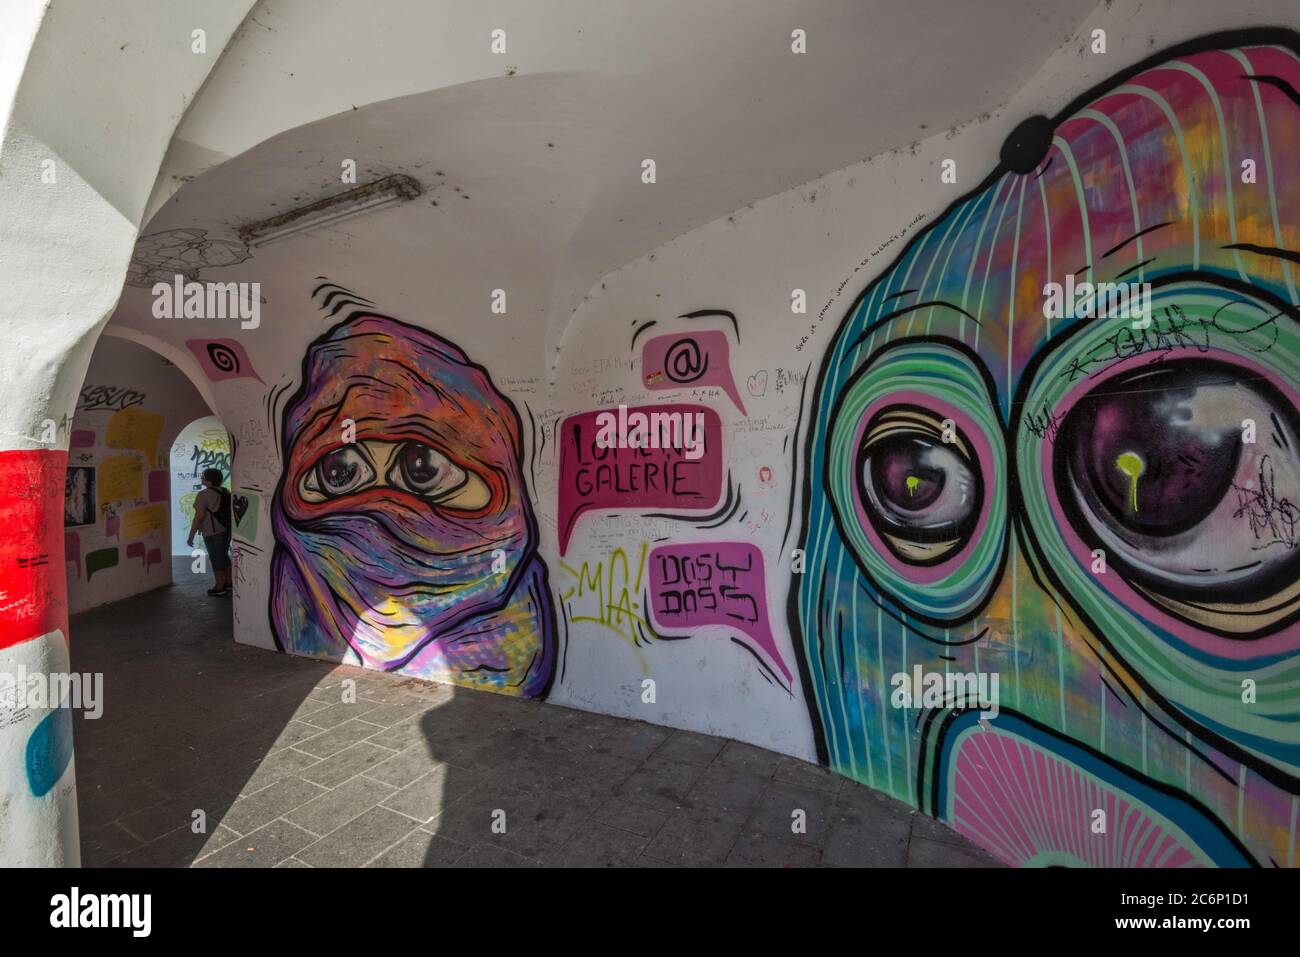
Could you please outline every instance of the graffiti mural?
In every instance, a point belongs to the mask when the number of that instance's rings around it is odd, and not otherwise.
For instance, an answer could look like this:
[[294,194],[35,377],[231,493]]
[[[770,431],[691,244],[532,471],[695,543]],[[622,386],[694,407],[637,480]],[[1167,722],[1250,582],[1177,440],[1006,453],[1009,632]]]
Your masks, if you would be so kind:
[[519,415],[482,369],[450,343],[429,332],[387,317],[356,313],[327,332],[307,349],[300,387],[284,407],[281,430],[286,465],[270,507],[274,537],[270,617],[276,643],[283,650],[517,695],[543,696],[550,686],[556,659],[555,615],[545,566],[537,553],[537,527],[523,478]]
[[[824,355],[814,392],[803,495],[805,574],[793,578],[789,610],[824,757],[838,771],[926,810],[1016,864],[1294,864],[1300,771],[1300,555],[1296,534],[1300,521],[1300,214],[1292,159],[1300,148],[1300,67],[1294,34],[1260,31],[1216,37],[1169,51],[1079,98],[1058,117],[1026,120],[1004,144],[1000,166],[919,233],[850,308]],[[949,699],[943,708],[895,707],[890,680],[917,667],[933,673],[1000,677],[1000,712],[991,721]]]

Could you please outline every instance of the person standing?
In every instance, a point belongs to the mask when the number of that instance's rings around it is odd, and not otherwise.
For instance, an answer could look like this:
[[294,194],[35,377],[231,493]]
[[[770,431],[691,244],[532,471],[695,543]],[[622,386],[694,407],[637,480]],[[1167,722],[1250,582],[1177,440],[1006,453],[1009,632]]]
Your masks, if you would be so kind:
[[208,468],[202,474],[203,489],[197,494],[194,504],[195,515],[189,533],[187,544],[192,548],[196,534],[202,534],[216,584],[206,593],[213,596],[229,594],[232,590],[230,570],[231,564],[229,553],[231,538],[231,494],[222,485],[224,477],[220,469]]

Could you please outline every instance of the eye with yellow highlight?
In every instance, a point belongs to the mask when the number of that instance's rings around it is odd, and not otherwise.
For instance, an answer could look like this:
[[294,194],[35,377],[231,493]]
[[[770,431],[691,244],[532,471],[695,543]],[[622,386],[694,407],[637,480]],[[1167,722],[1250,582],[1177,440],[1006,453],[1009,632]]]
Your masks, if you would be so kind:
[[983,495],[980,475],[965,437],[956,428],[925,409],[909,406],[895,406],[881,410],[864,430],[858,470],[861,497],[869,520],[895,556],[911,564],[924,565],[941,561],[964,544],[979,513]]
[[1064,415],[1053,448],[1055,480],[1066,518],[1089,548],[1102,550],[1118,572],[1151,603],[1181,618],[1226,635],[1250,635],[1273,629],[1300,614],[1300,418],[1293,402],[1266,377],[1241,364],[1200,358],[1139,366],[1106,379],[1085,392]]

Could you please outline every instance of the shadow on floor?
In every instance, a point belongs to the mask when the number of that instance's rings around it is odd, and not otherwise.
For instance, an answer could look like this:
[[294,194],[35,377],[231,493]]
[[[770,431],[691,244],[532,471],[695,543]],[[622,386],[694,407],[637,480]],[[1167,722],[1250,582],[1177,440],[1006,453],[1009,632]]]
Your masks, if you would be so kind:
[[77,717],[74,739],[84,866],[782,866],[997,866],[997,862],[952,831],[902,804],[811,764],[735,741],[254,649],[233,643],[230,599],[206,596],[210,582],[177,559],[174,586],[78,615],[71,622],[73,669],[105,673],[103,718]]

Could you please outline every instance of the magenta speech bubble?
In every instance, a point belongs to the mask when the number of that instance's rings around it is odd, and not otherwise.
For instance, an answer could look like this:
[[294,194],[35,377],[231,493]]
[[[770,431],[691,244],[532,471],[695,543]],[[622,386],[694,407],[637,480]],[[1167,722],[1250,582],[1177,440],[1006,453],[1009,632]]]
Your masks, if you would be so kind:
[[729,343],[724,333],[715,329],[700,332],[663,335],[647,340],[642,355],[642,376],[647,389],[664,390],[691,387],[717,386],[723,389],[743,415],[747,414],[730,368],[729,359]]
[[[560,553],[564,555],[579,516],[592,509],[621,509],[653,507],[704,511],[717,505],[722,489],[721,421],[716,411],[700,405],[669,404],[587,412],[567,417],[560,425],[560,486],[558,496],[558,529]],[[639,415],[666,428],[659,429],[659,447],[599,447],[602,416],[613,416],[619,424],[618,433],[628,435],[623,423],[635,424]],[[662,437],[671,431],[672,422],[683,422],[685,416],[700,415],[704,446],[694,451],[680,447],[666,447]]]
[[788,684],[793,677],[776,646],[767,609],[764,568],[761,551],[753,544],[733,542],[661,545],[650,552],[650,581],[651,607],[657,628],[663,630],[691,630],[706,626],[725,626],[733,628],[750,638],[785,677]]

